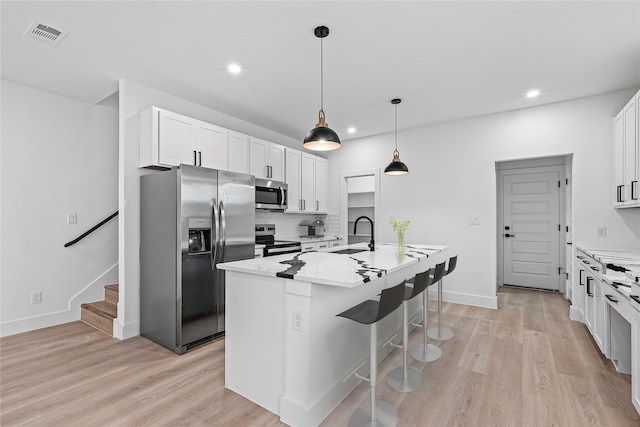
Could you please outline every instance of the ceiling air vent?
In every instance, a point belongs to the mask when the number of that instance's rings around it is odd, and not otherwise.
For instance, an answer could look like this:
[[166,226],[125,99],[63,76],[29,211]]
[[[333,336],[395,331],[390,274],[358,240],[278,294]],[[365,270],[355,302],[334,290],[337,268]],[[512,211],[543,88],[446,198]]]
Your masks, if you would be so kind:
[[67,34],[67,33],[48,26],[42,24],[34,20],[24,33],[24,37],[37,40],[52,46],[57,46],[60,42]]

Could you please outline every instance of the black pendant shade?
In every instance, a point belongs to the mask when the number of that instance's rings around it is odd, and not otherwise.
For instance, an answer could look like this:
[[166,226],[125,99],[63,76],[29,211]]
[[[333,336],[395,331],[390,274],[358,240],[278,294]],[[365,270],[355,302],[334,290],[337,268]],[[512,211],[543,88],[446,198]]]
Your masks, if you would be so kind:
[[321,42],[321,108],[319,112],[319,119],[316,127],[308,132],[305,137],[303,143],[303,148],[314,151],[328,151],[337,149],[341,147],[341,142],[336,132],[329,128],[325,120],[325,114],[323,108],[323,60],[322,39],[328,36],[330,30],[325,26],[320,26],[315,28],[314,33],[316,37],[320,38]]
[[393,153],[393,158],[391,162],[385,169],[383,174],[390,175],[403,175],[408,173],[408,167],[400,160],[399,153],[397,149],[397,106],[401,101],[401,99],[394,99],[390,102],[395,106],[395,149]]
[[317,151],[328,151],[340,148],[341,144],[339,137],[334,131],[327,126],[324,116],[324,111],[320,109],[319,116],[319,121],[314,129],[310,130],[306,135],[303,142],[303,147],[310,150]]
[[399,153],[396,149],[393,154],[393,159],[385,169],[383,174],[390,175],[403,175],[408,173],[408,167],[399,159]]

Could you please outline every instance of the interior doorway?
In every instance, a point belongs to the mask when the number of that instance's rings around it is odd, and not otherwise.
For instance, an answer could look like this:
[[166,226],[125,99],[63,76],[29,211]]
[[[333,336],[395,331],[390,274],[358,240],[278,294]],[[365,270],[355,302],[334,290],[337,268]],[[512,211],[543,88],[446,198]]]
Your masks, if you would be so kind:
[[[340,182],[340,227],[342,236],[346,238],[346,242],[350,244],[364,242],[368,242],[372,239],[371,232],[375,235],[379,235],[379,223],[378,221],[380,201],[380,169],[370,170],[341,173]],[[365,221],[359,223],[357,229],[355,227],[355,220],[361,216],[365,216],[371,219],[372,225]]]
[[570,204],[567,200],[570,171],[571,155],[543,158],[527,159],[496,163],[497,201],[497,243],[498,250],[497,287],[503,284],[561,292],[565,293],[565,284],[568,279],[566,261],[567,257],[565,246],[570,241],[568,237],[570,220],[566,207]]

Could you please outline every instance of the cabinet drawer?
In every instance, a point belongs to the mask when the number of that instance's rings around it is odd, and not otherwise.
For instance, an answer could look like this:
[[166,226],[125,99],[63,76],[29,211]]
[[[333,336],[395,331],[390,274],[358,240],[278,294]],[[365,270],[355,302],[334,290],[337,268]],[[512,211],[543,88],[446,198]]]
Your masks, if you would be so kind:
[[610,284],[605,284],[604,290],[605,298],[608,304],[618,312],[623,318],[629,322],[631,322],[631,309],[629,300],[623,296],[614,288]]

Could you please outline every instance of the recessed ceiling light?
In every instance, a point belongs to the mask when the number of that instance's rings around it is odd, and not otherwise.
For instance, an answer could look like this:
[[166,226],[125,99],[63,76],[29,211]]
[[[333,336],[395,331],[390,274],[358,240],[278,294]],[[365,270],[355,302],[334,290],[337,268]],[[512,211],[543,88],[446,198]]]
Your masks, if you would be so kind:
[[355,127],[351,127],[347,129],[348,133],[354,133],[356,132],[356,128]]
[[233,74],[239,74],[242,70],[240,66],[240,65],[234,63],[229,65],[228,66],[228,71]]
[[532,90],[528,92],[527,92],[526,96],[529,98],[533,98],[538,96],[540,93],[540,91],[538,90]]

